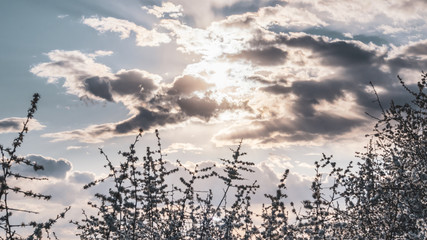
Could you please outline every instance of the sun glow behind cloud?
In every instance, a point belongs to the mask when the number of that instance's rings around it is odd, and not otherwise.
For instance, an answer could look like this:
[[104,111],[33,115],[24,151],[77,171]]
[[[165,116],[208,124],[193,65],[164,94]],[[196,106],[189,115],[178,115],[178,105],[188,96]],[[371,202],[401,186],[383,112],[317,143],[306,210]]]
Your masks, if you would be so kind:
[[[47,54],[53,62],[36,65],[31,71],[39,76],[48,78],[50,83],[61,77],[67,78],[64,84],[68,92],[82,97],[87,96],[95,100],[103,100],[123,103],[133,116],[118,123],[111,123],[87,128],[83,138],[96,137],[103,139],[116,135],[126,135],[139,125],[150,128],[171,126],[195,119],[207,122],[227,121],[239,118],[241,124],[235,123],[235,128],[226,130],[230,133],[212,138],[224,141],[245,137],[258,138],[257,145],[271,146],[291,142],[306,142],[311,144],[316,138],[321,139],[334,125],[343,127],[334,130],[338,135],[364,124],[361,104],[365,90],[356,90],[361,79],[353,76],[354,80],[347,80],[345,76],[351,73],[353,66],[376,67],[375,62],[392,66],[393,57],[386,58],[388,48],[352,39],[342,39],[296,31],[303,26],[325,26],[324,22],[307,10],[302,11],[294,6],[280,6],[260,8],[257,12],[233,15],[202,28],[190,26],[179,19],[167,17],[168,12],[185,12],[184,8],[166,4],[162,7],[144,8],[159,17],[159,22],[154,24],[151,30],[126,20],[109,17],[96,17],[84,18],[83,23],[102,33],[108,31],[119,33],[122,39],[129,38],[134,32],[137,46],[159,46],[174,40],[179,52],[199,55],[199,60],[189,64],[184,68],[180,77],[175,77],[173,83],[167,83],[161,77],[139,69],[124,69],[114,74],[106,65],[95,62],[95,57],[112,53],[87,54],[76,52],[51,52]],[[63,134],[45,134],[49,136],[71,139],[80,135],[80,130]],[[298,17],[305,16],[304,21],[297,17],[295,22],[277,21],[282,16],[290,16],[298,12]],[[386,76],[393,66],[380,71],[373,70],[377,76]],[[122,90],[117,83],[126,84],[132,82],[133,90]],[[293,31],[274,31],[274,26],[293,27]],[[324,121],[332,122],[319,124],[325,129],[314,129],[306,124],[318,124]],[[109,133],[98,134],[96,129],[103,129]],[[346,114],[350,108],[352,114]],[[331,116],[329,111],[336,111]],[[67,68],[62,67],[67,62]]]

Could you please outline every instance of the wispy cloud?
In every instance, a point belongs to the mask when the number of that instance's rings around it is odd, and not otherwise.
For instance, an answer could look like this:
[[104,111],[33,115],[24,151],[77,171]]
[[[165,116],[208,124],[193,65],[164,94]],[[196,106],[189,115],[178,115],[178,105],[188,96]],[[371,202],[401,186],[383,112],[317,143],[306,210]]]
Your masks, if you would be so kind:
[[80,146],[69,146],[65,149],[70,150],[78,150],[83,148],[87,148],[86,147]]
[[198,147],[193,144],[189,143],[173,143],[165,149],[162,151],[167,154],[169,153],[184,152],[182,153],[189,152],[194,152],[198,154],[200,154],[203,150],[202,148]]
[[120,38],[123,39],[129,38],[131,33],[134,32],[136,36],[136,44],[139,46],[158,46],[163,43],[167,43],[171,41],[168,35],[157,31],[156,29],[149,30],[132,22],[126,20],[109,17],[104,17],[100,18],[96,17],[91,17],[89,18],[84,18],[83,23],[93,28],[102,33],[108,31],[120,33]]
[[61,15],[58,15],[57,18],[62,19],[69,17],[69,15],[65,14]]
[[144,6],[141,8],[145,10],[149,13],[154,15],[158,18],[162,18],[163,17],[168,16],[172,18],[177,18],[183,16],[183,9],[182,5],[175,5],[174,3],[170,2],[163,2],[160,7],[155,5],[151,7]]

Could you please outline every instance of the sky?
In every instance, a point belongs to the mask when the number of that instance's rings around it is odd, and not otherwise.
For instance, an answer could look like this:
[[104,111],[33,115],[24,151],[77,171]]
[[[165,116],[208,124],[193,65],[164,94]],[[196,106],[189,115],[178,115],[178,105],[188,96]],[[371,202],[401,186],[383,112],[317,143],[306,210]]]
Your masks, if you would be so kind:
[[[364,136],[371,131],[375,120],[366,115],[380,116],[371,81],[385,107],[392,99],[396,102],[409,101],[396,76],[401,76],[410,87],[420,79],[421,71],[427,70],[427,18],[424,13],[427,3],[423,0],[336,1],[330,0],[206,0],[202,1],[180,0],[163,1],[47,0],[0,1],[0,143],[8,147],[20,129],[33,93],[42,95],[36,113],[19,154],[49,167],[38,175],[50,177],[49,182],[34,186],[40,191],[54,195],[52,202],[56,208],[38,205],[42,212],[48,213],[69,205],[74,207],[69,217],[81,218],[80,212],[91,193],[80,190],[83,184],[105,174],[104,161],[97,148],[102,148],[116,164],[120,162],[118,151],[127,149],[141,127],[144,133],[139,145],[142,154],[146,146],[156,147],[155,129],[159,129],[163,151],[171,163],[178,159],[187,165],[219,163],[219,159],[231,157],[230,148],[236,147],[241,140],[246,160],[253,161],[264,190],[272,190],[278,182],[278,177],[286,168],[291,170],[289,195],[306,196],[299,186],[307,185],[313,173],[313,162],[320,159],[322,153],[333,156],[338,163],[344,165],[354,159],[355,151],[362,151],[369,139]],[[65,224],[59,224],[64,239],[72,239],[73,231]],[[34,203],[27,202],[18,203],[27,207]]]

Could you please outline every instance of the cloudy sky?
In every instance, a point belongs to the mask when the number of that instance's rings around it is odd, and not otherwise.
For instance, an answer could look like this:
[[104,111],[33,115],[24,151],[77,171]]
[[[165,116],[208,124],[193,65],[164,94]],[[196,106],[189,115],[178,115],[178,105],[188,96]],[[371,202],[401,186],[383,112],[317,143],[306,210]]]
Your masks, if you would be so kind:
[[[354,151],[360,151],[368,140],[364,135],[372,129],[373,120],[364,113],[379,114],[375,96],[368,82],[373,83],[385,106],[392,98],[399,103],[407,99],[395,76],[400,75],[409,84],[416,83],[422,70],[427,70],[427,19],[424,12],[427,4],[424,0],[335,1],[331,0],[225,0],[117,1],[86,0],[68,1],[62,0],[14,1],[0,1],[0,99],[0,143],[8,146],[20,128],[33,93],[38,92],[42,97],[20,154],[49,166],[42,175],[52,178],[50,187],[41,185],[40,190],[60,193],[65,186],[77,193],[81,184],[105,173],[98,147],[102,147],[116,163],[120,160],[116,151],[126,149],[141,128],[144,132],[140,148],[157,145],[153,131],[159,128],[163,147],[169,161],[179,159],[189,165],[200,162],[218,162],[218,158],[230,156],[229,147],[235,146],[243,138],[243,150],[247,152],[246,160],[254,161],[267,182],[275,180],[275,175],[290,167],[295,183],[312,174],[312,165],[324,152],[343,164],[354,159]],[[76,204],[71,192],[54,201],[59,205]]]

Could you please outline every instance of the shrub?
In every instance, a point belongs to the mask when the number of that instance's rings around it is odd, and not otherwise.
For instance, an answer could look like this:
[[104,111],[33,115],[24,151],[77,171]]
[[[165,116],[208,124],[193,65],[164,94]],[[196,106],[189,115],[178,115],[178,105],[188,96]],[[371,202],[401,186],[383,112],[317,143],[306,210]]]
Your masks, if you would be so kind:
[[[358,153],[359,160],[355,169],[351,163],[344,168],[339,167],[331,158],[324,155],[322,159],[315,163],[315,177],[312,183],[312,199],[302,201],[304,212],[296,211],[294,203],[289,203],[290,211],[286,207],[286,179],[290,170],[285,171],[275,194],[266,194],[269,204],[264,204],[261,213],[251,212],[251,197],[259,187],[255,183],[249,184],[243,181],[242,172],[252,172],[250,167],[253,163],[242,161],[241,143],[233,152],[232,159],[221,159],[224,165],[223,172],[216,172],[214,166],[191,170],[184,167],[178,160],[178,168],[168,169],[162,155],[159,135],[157,130],[158,149],[154,151],[148,148],[141,162],[136,155],[135,146],[141,135],[142,129],[127,152],[118,152],[126,160],[117,167],[113,166],[107,155],[100,149],[107,162],[105,166],[110,172],[107,177],[88,184],[85,188],[91,187],[112,178],[114,185],[107,194],[96,194],[97,203],[89,202],[89,205],[97,210],[97,216],[87,216],[80,222],[75,221],[81,239],[367,239],[426,239],[427,200],[426,195],[427,178],[426,153],[427,98],[424,92],[427,75],[423,73],[417,92],[411,91],[399,77],[401,84],[413,98],[411,102],[403,105],[391,104],[387,110],[383,108],[376,93],[382,113],[374,127],[374,131],[364,153]],[[213,204],[213,195],[211,189],[195,190],[195,183],[208,178],[219,178],[224,184],[224,192],[218,205]],[[189,174],[189,179],[180,178],[181,185],[168,186],[165,180],[167,176],[176,173],[180,168]],[[323,186],[321,170],[328,170],[333,183],[329,186]],[[231,204],[226,205],[230,188],[236,193]],[[261,217],[261,225],[254,224],[254,217]],[[295,215],[295,221],[289,221],[289,214]]]

